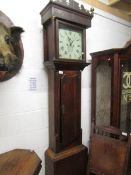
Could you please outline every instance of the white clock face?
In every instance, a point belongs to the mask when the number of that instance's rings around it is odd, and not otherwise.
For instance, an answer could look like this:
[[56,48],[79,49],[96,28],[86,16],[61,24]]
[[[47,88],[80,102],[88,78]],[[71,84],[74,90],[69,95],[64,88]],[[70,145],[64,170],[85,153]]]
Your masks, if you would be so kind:
[[59,58],[62,59],[67,59],[82,60],[82,32],[80,31],[73,30],[69,29],[65,29],[61,28],[59,30]]

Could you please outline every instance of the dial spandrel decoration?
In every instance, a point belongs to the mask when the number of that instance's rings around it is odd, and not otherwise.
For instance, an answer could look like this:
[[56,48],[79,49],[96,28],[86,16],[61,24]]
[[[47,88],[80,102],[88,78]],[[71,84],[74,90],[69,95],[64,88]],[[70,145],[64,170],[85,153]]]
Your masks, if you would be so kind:
[[82,53],[83,55],[82,48],[82,33],[81,31],[77,31],[69,29],[60,28],[59,31],[59,59],[67,59],[82,60]]

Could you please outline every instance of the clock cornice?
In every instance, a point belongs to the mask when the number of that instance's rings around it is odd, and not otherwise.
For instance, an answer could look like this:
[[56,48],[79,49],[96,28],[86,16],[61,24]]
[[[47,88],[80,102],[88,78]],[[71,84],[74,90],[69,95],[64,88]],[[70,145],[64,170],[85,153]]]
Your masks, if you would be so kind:
[[[79,5],[79,4],[74,1],[70,0],[69,3],[66,3],[66,0],[65,0],[62,2],[59,0],[55,1],[50,1],[46,6],[40,13],[41,17],[42,15],[41,22],[43,24],[47,22],[53,18],[61,19],[69,22],[73,22],[79,25],[85,26],[86,28],[91,27],[91,20],[93,17],[93,13],[94,9],[92,8],[91,7],[90,11],[85,9],[83,5],[82,4],[80,8]],[[73,4],[77,4],[78,5],[73,5]]]

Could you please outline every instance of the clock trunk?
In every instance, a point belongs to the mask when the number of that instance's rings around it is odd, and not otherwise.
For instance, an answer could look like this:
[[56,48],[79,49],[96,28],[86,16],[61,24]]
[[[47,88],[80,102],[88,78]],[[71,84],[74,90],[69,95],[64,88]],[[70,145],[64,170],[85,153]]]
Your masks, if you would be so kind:
[[[51,129],[50,132],[50,148],[52,148],[55,152],[59,152],[73,146],[81,144],[82,137],[81,128],[81,76],[81,72],[79,71],[59,71],[49,70],[48,72],[49,88],[49,107],[50,105],[49,116],[50,119],[49,124]],[[55,121],[57,122],[52,122]]]

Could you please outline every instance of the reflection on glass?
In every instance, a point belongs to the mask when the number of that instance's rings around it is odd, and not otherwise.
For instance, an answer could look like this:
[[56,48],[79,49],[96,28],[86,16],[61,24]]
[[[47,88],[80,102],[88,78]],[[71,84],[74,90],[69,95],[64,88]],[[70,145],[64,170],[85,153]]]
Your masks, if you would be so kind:
[[97,66],[96,73],[96,125],[110,125],[110,116],[111,100],[111,68],[108,62],[104,61],[101,61],[99,65]]
[[131,131],[130,127],[131,123],[131,108],[130,110],[131,102],[131,71],[129,65],[129,63],[126,63],[121,65],[121,105],[120,122],[120,128],[125,132]]

